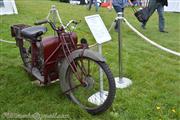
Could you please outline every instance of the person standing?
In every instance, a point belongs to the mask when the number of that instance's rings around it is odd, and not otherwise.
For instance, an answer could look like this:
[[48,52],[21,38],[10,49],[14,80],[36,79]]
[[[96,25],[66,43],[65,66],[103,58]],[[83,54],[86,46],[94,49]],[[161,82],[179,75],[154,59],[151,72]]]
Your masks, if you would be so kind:
[[[116,12],[116,13],[121,12],[123,12],[125,7],[128,5],[128,2],[130,6],[133,6],[132,2],[129,0],[112,0],[112,4]],[[117,33],[118,31],[118,26],[117,21],[114,28]]]
[[112,0],[112,4],[116,12],[116,13],[121,12],[123,12],[126,5],[127,6],[129,2],[130,7],[131,6],[133,6],[132,2],[129,0]]
[[[159,31],[164,33],[168,33],[168,32],[164,30],[165,26],[164,11],[164,6],[168,6],[168,1],[166,0],[149,0],[148,9],[149,7],[149,17],[153,15],[152,14],[156,11],[154,10],[157,10],[159,18]],[[144,23],[143,22],[141,26],[144,30],[147,22],[147,21]]]

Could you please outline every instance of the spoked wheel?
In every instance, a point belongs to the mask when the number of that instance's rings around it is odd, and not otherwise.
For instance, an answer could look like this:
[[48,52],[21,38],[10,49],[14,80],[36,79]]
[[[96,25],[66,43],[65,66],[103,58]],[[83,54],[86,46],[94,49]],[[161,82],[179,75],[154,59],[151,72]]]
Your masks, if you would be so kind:
[[23,40],[19,42],[19,48],[21,57],[23,61],[25,67],[30,68],[31,66],[31,43],[27,40],[23,39]]
[[[108,109],[111,105],[114,99],[115,93],[115,84],[113,76],[108,66],[105,62],[98,62],[89,58],[79,57],[74,60],[74,65],[72,62],[73,69],[69,66],[67,71],[66,74],[66,80],[68,85],[70,89],[68,90],[67,94],[71,100],[87,111],[91,114],[97,114],[103,112]],[[99,72],[100,68],[102,71],[103,78],[101,81]]]

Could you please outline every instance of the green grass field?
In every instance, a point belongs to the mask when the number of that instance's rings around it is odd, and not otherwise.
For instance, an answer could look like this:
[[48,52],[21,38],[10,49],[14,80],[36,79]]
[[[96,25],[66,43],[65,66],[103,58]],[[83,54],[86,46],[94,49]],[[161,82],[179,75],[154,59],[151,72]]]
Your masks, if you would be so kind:
[[[68,119],[97,120],[103,119],[104,120],[172,120],[176,120],[180,119],[180,57],[175,56],[165,52],[147,43],[133,32],[124,24],[122,30],[123,36],[123,55],[124,75],[133,81],[133,85],[125,89],[117,89],[116,93],[116,97],[111,108],[104,113],[96,116],[92,116],[67,99],[66,96],[63,96],[58,82],[46,87],[40,87],[36,86],[31,83],[32,77],[28,75],[22,67],[22,62],[19,53],[18,48],[14,45],[0,42],[0,116],[0,120],[6,119],[2,113],[13,113],[22,114],[22,115],[39,113],[48,115],[52,114],[67,115]],[[87,11],[86,7],[61,3],[55,1],[45,0],[16,0],[19,15],[8,15],[0,16],[0,39],[14,41],[10,33],[10,26],[14,24],[23,23],[32,25],[35,21],[46,17],[51,6],[51,5],[56,4],[64,23],[71,19],[75,19],[83,21],[79,25],[76,31],[80,39],[81,37],[87,38],[90,44],[96,43],[84,19],[85,16],[94,14],[100,14],[107,28],[109,28],[116,15],[114,11],[109,11],[106,9],[101,8],[98,13],[96,13],[94,7],[91,11]],[[141,32],[154,41],[170,49],[180,52],[180,13],[165,13],[166,25],[166,30],[170,33],[166,34],[160,33],[158,30],[158,17],[157,13],[153,14],[148,23],[146,30],[142,30],[139,23],[133,15],[132,9],[128,8],[125,11],[125,16],[128,20],[131,23]],[[118,76],[118,59],[117,34],[113,29],[110,33],[112,37],[112,41],[103,45],[103,55],[105,56],[114,76]],[[52,31],[47,34],[47,35],[52,33]]]

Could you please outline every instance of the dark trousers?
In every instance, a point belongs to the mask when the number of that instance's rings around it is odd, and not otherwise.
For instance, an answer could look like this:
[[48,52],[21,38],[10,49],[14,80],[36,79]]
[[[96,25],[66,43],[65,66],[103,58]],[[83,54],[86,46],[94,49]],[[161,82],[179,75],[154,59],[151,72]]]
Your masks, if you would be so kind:
[[157,10],[159,18],[159,31],[163,31],[164,29],[165,24],[164,13],[164,7],[161,3],[157,3],[156,0],[150,0],[149,3],[148,8],[149,6],[149,16],[151,16],[155,11],[156,10]]

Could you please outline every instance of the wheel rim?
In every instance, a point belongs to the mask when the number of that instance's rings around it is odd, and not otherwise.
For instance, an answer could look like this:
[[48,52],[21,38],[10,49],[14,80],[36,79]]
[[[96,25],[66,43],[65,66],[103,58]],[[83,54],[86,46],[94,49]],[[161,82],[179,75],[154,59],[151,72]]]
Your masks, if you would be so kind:
[[[90,110],[92,109],[96,109],[105,103],[108,98],[108,94],[107,93],[110,89],[109,86],[109,82],[105,72],[103,70],[103,82],[102,86],[100,83],[100,79],[99,70],[101,66],[96,62],[91,59],[87,58],[79,58],[75,60],[76,68],[76,73],[73,73],[70,67],[68,69],[67,76],[66,74],[66,79],[68,82],[70,88],[69,95],[72,100],[77,104],[83,108],[86,109]],[[89,102],[90,96],[91,98],[93,94],[94,95],[99,92],[102,93],[99,91],[106,91],[106,97],[107,98],[103,98],[102,94],[97,94],[100,95],[98,98],[99,99],[101,103],[100,104],[96,104],[91,102]],[[80,80],[78,80],[75,74],[79,74],[82,79],[83,83],[80,82]],[[103,84],[103,89],[102,87]]]

